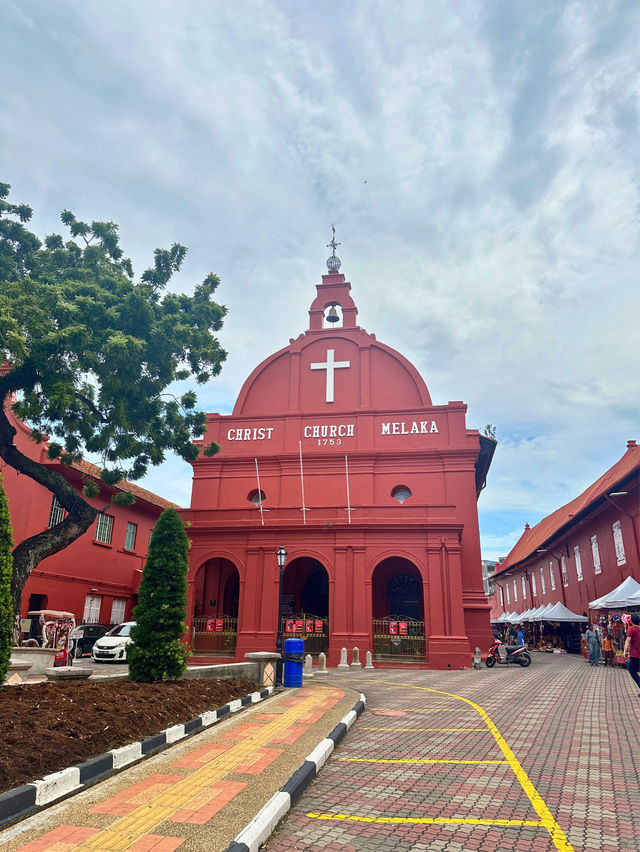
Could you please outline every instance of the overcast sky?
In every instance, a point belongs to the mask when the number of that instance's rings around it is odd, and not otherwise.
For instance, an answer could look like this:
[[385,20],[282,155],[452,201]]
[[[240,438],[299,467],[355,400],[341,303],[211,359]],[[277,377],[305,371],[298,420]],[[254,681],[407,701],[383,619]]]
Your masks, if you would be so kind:
[[[463,399],[470,428],[495,424],[499,444],[479,506],[484,558],[505,556],[524,528],[577,495],[621,456],[629,438],[639,439],[638,259],[640,4],[621,0],[466,2],[348,0],[331,2],[104,0],[97,2],[4,0],[0,5],[0,180],[12,183],[12,200],[32,204],[36,233],[63,232],[58,213],[68,207],[80,218],[114,220],[138,274],[151,262],[153,249],[179,240],[190,251],[173,287],[188,290],[211,270],[223,279],[217,298],[230,308],[221,339],[230,354],[221,376],[200,392],[201,408],[229,413],[244,380],[258,363],[308,327],[308,310],[327,257],[332,221],[336,225],[343,271],[352,284],[361,326],[408,357],[423,375],[435,404]],[[183,505],[190,501],[190,466],[174,459],[141,484]]]

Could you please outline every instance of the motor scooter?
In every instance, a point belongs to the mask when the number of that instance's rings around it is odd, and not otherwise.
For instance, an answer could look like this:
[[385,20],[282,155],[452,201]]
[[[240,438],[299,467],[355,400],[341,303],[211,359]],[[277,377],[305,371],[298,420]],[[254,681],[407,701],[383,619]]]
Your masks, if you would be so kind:
[[503,658],[500,653],[501,640],[496,638],[493,644],[487,653],[486,662],[486,666],[490,668],[497,664],[504,665],[508,665],[512,663],[518,664],[522,667],[527,667],[532,663],[527,644],[514,646],[504,646],[507,656]]

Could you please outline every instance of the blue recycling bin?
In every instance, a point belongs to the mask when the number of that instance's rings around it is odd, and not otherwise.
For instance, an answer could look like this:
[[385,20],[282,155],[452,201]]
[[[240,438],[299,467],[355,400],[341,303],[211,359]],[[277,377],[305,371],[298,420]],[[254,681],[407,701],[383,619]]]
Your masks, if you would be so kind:
[[284,658],[283,683],[285,687],[302,687],[302,679],[304,656],[304,640],[299,638],[289,638],[284,640]]

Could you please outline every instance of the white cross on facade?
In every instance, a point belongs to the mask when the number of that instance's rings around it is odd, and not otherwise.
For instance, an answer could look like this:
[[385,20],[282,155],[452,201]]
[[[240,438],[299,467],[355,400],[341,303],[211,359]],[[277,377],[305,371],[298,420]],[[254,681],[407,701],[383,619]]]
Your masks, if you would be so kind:
[[350,361],[334,361],[334,350],[327,350],[327,358],[326,362],[311,363],[310,368],[313,370],[327,369],[326,384],[326,402],[330,403],[334,402],[334,373],[335,369],[350,367]]

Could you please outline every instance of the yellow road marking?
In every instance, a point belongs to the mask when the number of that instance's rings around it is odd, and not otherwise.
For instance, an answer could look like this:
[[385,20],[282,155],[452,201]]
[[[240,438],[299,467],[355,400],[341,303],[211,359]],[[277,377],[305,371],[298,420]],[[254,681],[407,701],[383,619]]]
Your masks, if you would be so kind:
[[375,763],[392,764],[504,764],[509,762],[507,760],[491,759],[482,760],[460,759],[385,759],[341,757],[337,760],[349,762]]
[[[455,694],[426,687],[422,687],[404,683],[396,683],[397,686],[424,691],[458,699],[467,704],[482,717],[497,743],[540,819],[540,823],[548,832],[556,848],[561,852],[574,852],[573,848],[562,829],[554,818],[547,806],[510,748],[489,716],[481,707],[470,700]],[[387,685],[394,682],[381,682]]]
[[250,735],[182,780],[153,796],[130,813],[75,847],[77,849],[89,849],[93,852],[126,850],[183,807],[195,797],[220,780],[228,773],[246,761],[250,754],[270,740],[331,695],[331,690],[319,690],[316,694],[300,701],[298,705],[286,711],[254,733]]
[[[428,708],[424,709],[408,708],[369,708],[375,713],[376,711],[387,712],[419,713],[444,712],[459,712],[468,713],[475,712],[474,710],[467,708],[454,708],[445,707],[441,708]],[[442,693],[448,695],[448,693]]]
[[373,817],[353,816],[345,814],[310,813],[305,814],[308,818],[327,820],[390,824],[463,824],[497,826],[523,826],[542,827],[542,821],[526,820],[504,819],[464,818],[432,817]]
[[488,732],[488,728],[432,728],[434,727],[422,728],[415,727],[409,728],[397,728],[375,727],[362,727],[361,730],[393,732],[410,732],[414,731],[419,732]]

